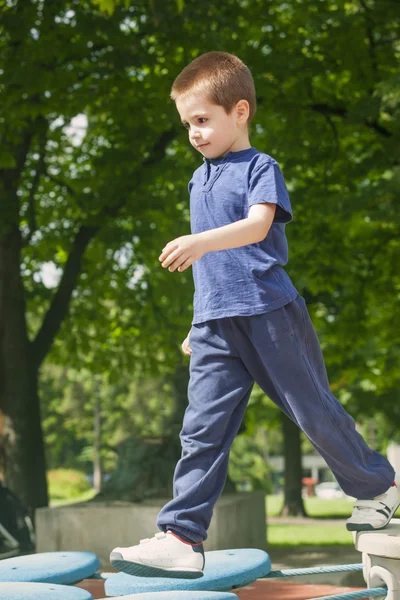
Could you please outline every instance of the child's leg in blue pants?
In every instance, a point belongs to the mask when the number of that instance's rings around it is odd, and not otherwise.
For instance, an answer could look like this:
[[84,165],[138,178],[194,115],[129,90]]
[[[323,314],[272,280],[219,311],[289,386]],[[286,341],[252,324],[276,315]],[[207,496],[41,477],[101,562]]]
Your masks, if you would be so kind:
[[331,469],[345,493],[360,499],[369,499],[385,492],[394,481],[394,470],[385,457],[370,449],[355,429],[354,420],[349,416],[330,390],[320,346],[303,298],[299,295],[293,302],[279,309],[259,315],[218,319],[193,326],[190,336],[192,352],[190,365],[189,400],[181,432],[182,456],[176,467],[174,478],[174,498],[160,511],[156,526],[165,531],[170,528],[194,542],[205,540],[215,504],[223,489],[226,480],[230,447],[242,421],[254,381],[304,432]]

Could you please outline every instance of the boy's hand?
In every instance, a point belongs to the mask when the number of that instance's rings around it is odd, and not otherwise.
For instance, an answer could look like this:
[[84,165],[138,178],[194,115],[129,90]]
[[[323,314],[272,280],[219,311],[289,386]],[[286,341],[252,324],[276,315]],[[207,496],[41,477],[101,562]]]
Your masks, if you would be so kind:
[[192,354],[192,350],[189,344],[190,330],[189,333],[182,344],[182,350],[184,353],[185,354],[190,356]]
[[181,272],[185,270],[193,263],[201,258],[206,252],[204,245],[201,241],[198,234],[193,234],[180,237],[173,240],[168,243],[163,250],[159,258],[163,268],[167,268],[168,266],[170,272],[177,270]]

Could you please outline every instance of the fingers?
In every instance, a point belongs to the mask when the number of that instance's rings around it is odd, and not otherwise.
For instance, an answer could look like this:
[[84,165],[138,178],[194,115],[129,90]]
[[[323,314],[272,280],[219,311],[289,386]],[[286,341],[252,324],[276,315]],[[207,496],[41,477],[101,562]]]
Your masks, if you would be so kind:
[[179,267],[186,261],[188,260],[188,256],[182,252],[179,248],[174,251],[170,253],[167,257],[162,260],[162,254],[159,259],[163,268],[168,268],[171,272],[176,270]]
[[170,242],[164,247],[160,256],[159,255],[159,260],[160,262],[164,262],[167,258],[173,251],[177,249],[177,245],[172,242],[173,243]]
[[192,350],[189,344],[189,338],[187,337],[182,344],[182,350],[184,353],[184,354],[189,356],[192,354]]
[[192,263],[191,259],[188,259],[182,263],[178,268],[178,271],[181,272],[187,269]]
[[[176,266],[180,265],[184,259],[183,256],[181,259],[181,250],[179,249],[174,250],[176,251],[171,252],[166,259],[162,261],[162,267],[166,268],[169,267],[169,270],[175,270]],[[161,262],[161,258],[160,256],[160,260]]]
[[173,272],[176,270],[180,271],[180,272],[184,270],[189,267],[191,263],[191,259],[184,255],[180,255],[176,257],[176,258],[173,262],[169,259],[162,264],[164,268],[168,267],[169,272]]

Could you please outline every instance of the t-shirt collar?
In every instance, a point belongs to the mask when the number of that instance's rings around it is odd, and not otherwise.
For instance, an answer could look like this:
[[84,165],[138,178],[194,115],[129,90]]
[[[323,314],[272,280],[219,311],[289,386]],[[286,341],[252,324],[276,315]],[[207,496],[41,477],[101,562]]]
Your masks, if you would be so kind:
[[207,161],[213,164],[220,164],[234,159],[239,157],[244,156],[248,153],[254,152],[255,148],[251,146],[250,148],[245,149],[237,151],[231,151],[229,152],[223,157],[209,159],[205,157],[203,157],[203,162],[207,163]]

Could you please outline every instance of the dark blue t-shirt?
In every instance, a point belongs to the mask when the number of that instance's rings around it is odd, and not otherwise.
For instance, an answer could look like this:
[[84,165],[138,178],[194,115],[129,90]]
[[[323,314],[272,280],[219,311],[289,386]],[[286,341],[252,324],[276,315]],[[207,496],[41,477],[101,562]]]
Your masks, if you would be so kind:
[[190,197],[190,217],[192,234],[220,227],[247,218],[250,205],[266,202],[277,204],[274,221],[265,239],[260,242],[241,247],[207,253],[192,265],[195,290],[193,324],[197,324],[208,320],[239,315],[255,315],[276,309],[293,300],[298,293],[283,267],[288,262],[288,246],[284,227],[292,218],[291,204],[283,176],[277,162],[270,156],[252,147],[245,150],[230,152],[222,158],[212,159],[203,158],[203,165],[196,169],[188,186]]

